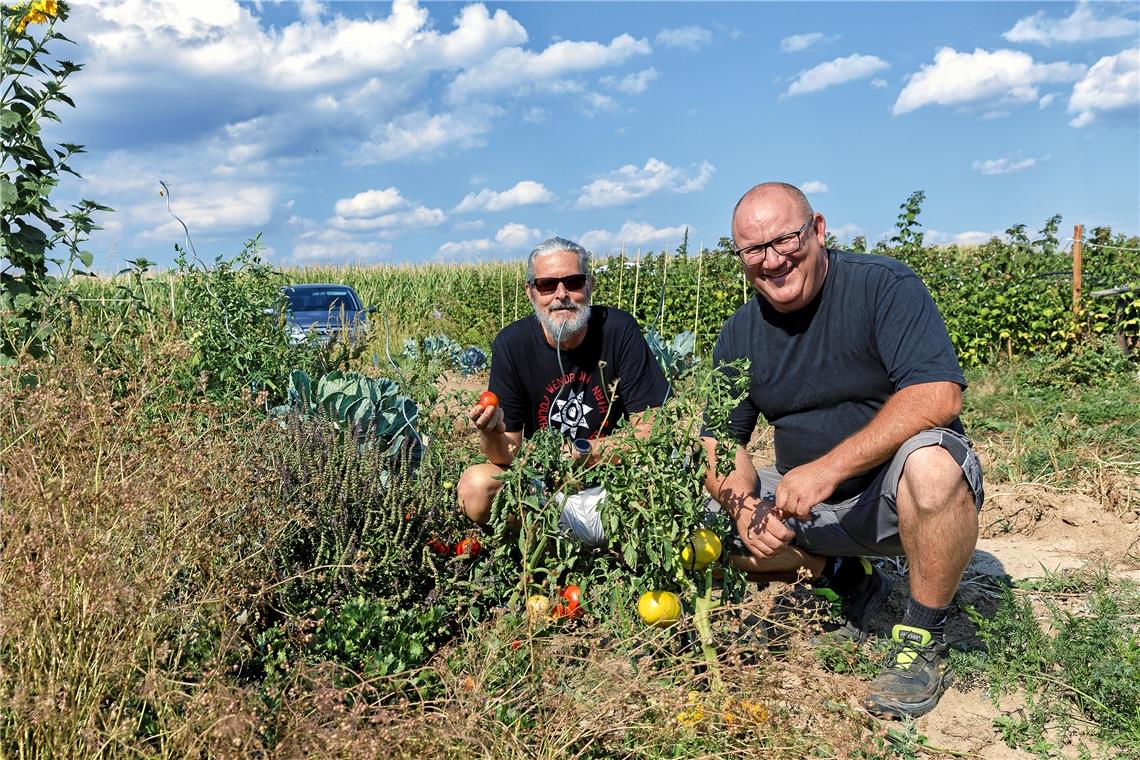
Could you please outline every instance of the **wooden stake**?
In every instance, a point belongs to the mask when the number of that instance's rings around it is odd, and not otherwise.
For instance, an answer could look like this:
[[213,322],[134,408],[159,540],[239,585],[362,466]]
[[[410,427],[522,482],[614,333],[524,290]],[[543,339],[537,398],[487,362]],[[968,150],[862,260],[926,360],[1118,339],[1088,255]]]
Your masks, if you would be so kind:
[[703,272],[703,241],[698,249],[698,274],[696,286],[695,308],[694,319],[694,327],[693,332],[696,339],[694,346],[694,351],[696,351],[699,340],[699,314],[702,276]]
[[1080,307],[1082,283],[1082,247],[1083,225],[1078,224],[1074,227],[1072,255],[1073,259],[1073,280],[1072,309],[1074,316],[1079,315],[1080,311]]
[[513,319],[518,320],[518,305],[519,293],[521,289],[520,284],[522,273],[522,267],[516,266],[515,270],[516,274],[515,281],[514,306],[514,312]]
[[640,248],[638,248],[636,253],[635,276],[634,291],[632,313],[636,320],[636,312],[638,299],[640,267]]
[[504,265],[500,262],[499,271],[500,301],[500,329],[505,328],[505,301],[504,278]]
[[618,296],[617,297],[618,308],[622,308],[623,300],[622,299],[624,272],[624,241],[621,246],[620,253],[619,284]]

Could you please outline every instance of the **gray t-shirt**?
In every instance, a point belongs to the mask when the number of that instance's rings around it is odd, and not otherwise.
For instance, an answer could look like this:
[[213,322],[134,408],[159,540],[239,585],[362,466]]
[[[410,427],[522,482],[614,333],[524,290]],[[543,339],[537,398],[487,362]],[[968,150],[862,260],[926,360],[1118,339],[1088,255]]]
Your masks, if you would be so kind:
[[[750,393],[732,413],[730,428],[738,442],[747,443],[761,413],[775,429],[776,468],[782,473],[818,458],[866,425],[894,392],[911,385],[939,381],[954,381],[965,389],[966,383],[940,313],[922,282],[905,264],[889,257],[828,249],[829,268],[821,291],[809,306],[790,314],[779,313],[757,294],[724,324],[714,349],[714,362],[719,364],[746,357],[751,361]],[[878,469],[841,483],[831,500],[848,498],[867,488]],[[955,420],[950,427],[962,432],[960,421]]]

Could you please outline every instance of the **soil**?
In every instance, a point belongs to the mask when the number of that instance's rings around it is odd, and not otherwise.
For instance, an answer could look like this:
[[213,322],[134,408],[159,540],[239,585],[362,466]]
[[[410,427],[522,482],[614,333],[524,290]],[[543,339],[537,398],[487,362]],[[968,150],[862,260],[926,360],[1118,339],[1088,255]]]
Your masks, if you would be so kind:
[[[1125,511],[1087,495],[1060,492],[1035,484],[999,486],[988,496],[981,514],[982,535],[954,602],[960,609],[971,605],[984,616],[994,611],[1000,579],[1017,581],[1086,568],[1140,581],[1140,510],[1133,495]],[[1013,696],[996,704],[978,684],[952,684],[933,711],[915,721],[917,732],[929,740],[926,756],[967,754],[972,757],[999,759],[1036,757],[1030,753],[1010,749],[1002,740],[993,721],[1003,715],[1015,715],[1021,706]],[[908,595],[905,560],[884,560],[879,565],[895,582],[891,597],[874,623],[875,634],[886,638],[892,625],[900,620]],[[962,649],[981,646],[975,626],[963,612],[957,613],[947,627],[947,640]],[[1077,756],[1076,746],[1060,747],[1062,756]],[[866,680],[852,683],[854,690],[866,691]]]
[[[984,615],[993,579],[1004,577],[1016,581],[1085,568],[1104,570],[1113,576],[1140,580],[1140,509],[1133,507],[1121,513],[1119,503],[1106,504],[1088,495],[1058,492],[1036,484],[1000,487],[1000,483],[981,511],[982,535],[955,602],[962,606],[973,603]],[[916,722],[918,730],[928,738],[930,743],[985,758],[1032,758],[1033,754],[1009,750],[994,727],[995,717],[1016,712],[1020,706],[1014,702],[997,705],[979,688],[951,687],[933,711]],[[968,639],[976,631],[968,619],[959,615],[947,637]],[[897,586],[891,598],[900,610],[905,601],[905,591]],[[1062,754],[1076,756],[1076,747],[1061,748]],[[1135,496],[1127,502],[1135,505]]]

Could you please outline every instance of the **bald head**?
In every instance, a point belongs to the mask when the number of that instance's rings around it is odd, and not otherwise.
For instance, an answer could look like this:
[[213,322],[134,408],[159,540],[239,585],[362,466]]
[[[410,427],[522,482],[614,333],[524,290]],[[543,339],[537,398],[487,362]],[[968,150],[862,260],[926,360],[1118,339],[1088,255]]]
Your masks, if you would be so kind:
[[767,182],[756,185],[744,194],[738,201],[733,210],[732,223],[732,230],[734,235],[737,228],[737,219],[742,209],[746,211],[758,202],[770,202],[778,196],[782,196],[790,201],[796,208],[796,215],[805,220],[811,218],[814,212],[808,200],[802,191],[793,185],[783,182]]

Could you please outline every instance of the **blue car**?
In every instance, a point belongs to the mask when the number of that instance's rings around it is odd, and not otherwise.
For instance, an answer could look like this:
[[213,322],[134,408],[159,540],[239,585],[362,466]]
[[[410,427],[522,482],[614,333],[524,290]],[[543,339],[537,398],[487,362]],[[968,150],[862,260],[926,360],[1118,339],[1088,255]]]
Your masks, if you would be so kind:
[[336,284],[299,284],[284,287],[283,292],[288,299],[287,328],[291,346],[305,342],[311,333],[319,343],[325,344],[342,334],[349,342],[357,340],[367,332],[367,316],[377,310],[375,306],[365,307],[356,291],[349,286]]

